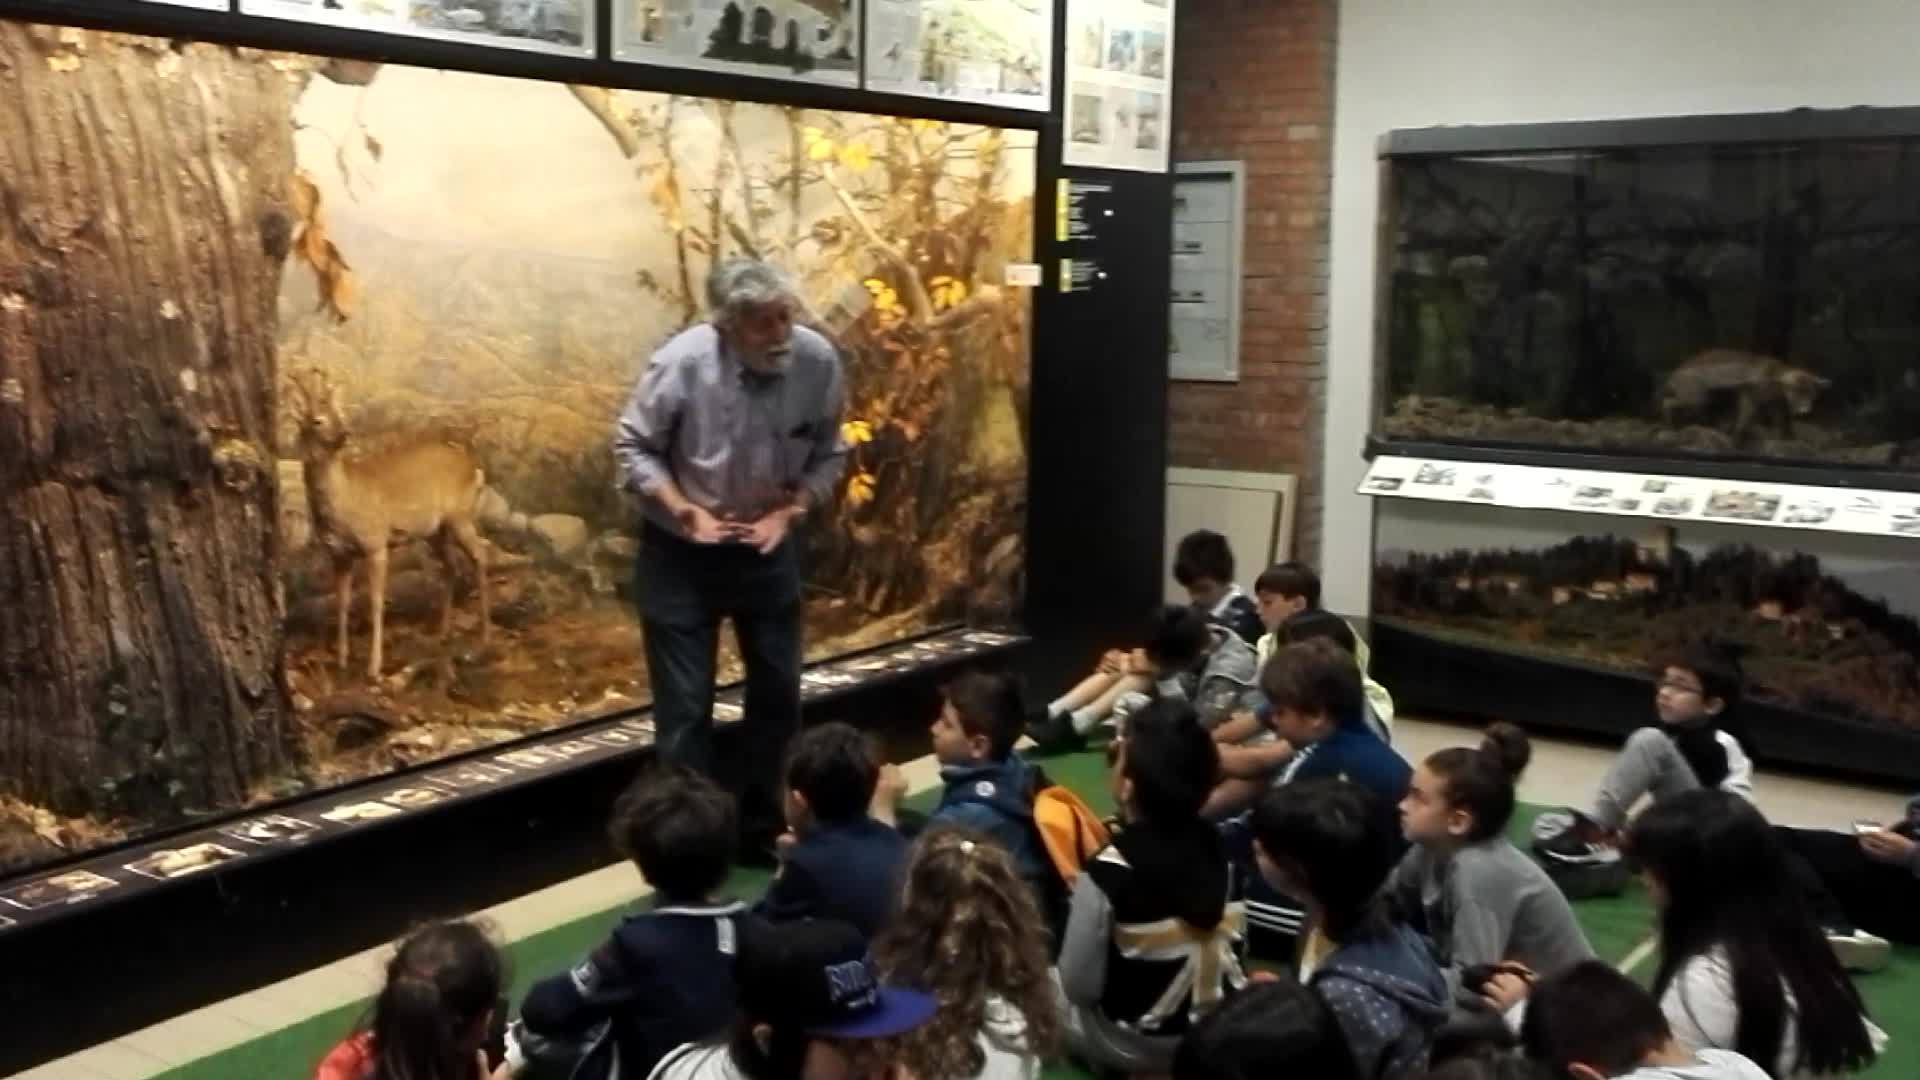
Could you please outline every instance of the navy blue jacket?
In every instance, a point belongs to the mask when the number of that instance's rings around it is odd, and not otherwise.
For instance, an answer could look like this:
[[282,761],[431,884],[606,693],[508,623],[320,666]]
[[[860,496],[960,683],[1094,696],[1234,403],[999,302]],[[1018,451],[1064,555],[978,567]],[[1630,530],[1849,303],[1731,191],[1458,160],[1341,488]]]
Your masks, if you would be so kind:
[[1042,852],[1033,820],[1033,799],[1036,773],[1017,753],[1010,753],[1006,761],[969,765],[945,765],[939,772],[946,787],[928,825],[957,824],[985,834],[1009,852],[1021,876],[1040,889],[1051,869]]
[[798,839],[787,852],[771,886],[754,911],[775,922],[812,918],[836,920],[852,924],[871,939],[891,915],[899,876],[905,860],[907,843],[895,828],[865,816],[855,821],[817,826]]
[[[665,906],[624,918],[607,940],[571,971],[535,983],[522,1004],[521,1021],[526,1031],[540,1040],[559,1043],[605,1040],[617,1049],[620,1075],[645,1077],[660,1058],[680,1044],[722,1034],[734,1020],[737,994],[733,970],[740,923],[754,918],[741,903],[707,906]],[[595,1053],[600,1062],[587,1075],[605,1075],[610,1063]]]
[[1397,752],[1366,727],[1364,721],[1354,718],[1340,724],[1326,739],[1299,750],[1280,775],[1282,782],[1328,777],[1345,778],[1369,790],[1394,807],[1406,796],[1413,768]]

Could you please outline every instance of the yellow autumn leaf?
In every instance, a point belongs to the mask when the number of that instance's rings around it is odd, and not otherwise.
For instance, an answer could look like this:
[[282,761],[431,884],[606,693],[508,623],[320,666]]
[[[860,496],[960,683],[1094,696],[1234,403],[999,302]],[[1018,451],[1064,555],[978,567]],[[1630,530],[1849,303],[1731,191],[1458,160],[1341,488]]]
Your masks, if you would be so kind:
[[840,163],[847,169],[857,172],[865,170],[871,165],[872,161],[870,152],[864,143],[852,142],[842,148],[839,155]]
[[935,126],[935,122],[930,120],[919,118],[914,118],[909,120],[909,126],[911,131],[916,134],[919,134],[930,129]]
[[809,158],[814,161],[821,162],[830,160],[835,156],[836,148],[833,142],[828,139],[822,138],[809,145]]
[[849,479],[847,491],[847,502],[853,506],[858,506],[870,501],[874,495],[874,478],[872,474],[864,471],[854,475]]
[[873,433],[871,425],[865,420],[851,420],[842,424],[842,439],[850,446],[855,446],[869,442],[873,439]]
[[883,280],[876,278],[868,278],[863,281],[863,284],[870,294],[877,298],[882,292],[888,288],[887,284]]

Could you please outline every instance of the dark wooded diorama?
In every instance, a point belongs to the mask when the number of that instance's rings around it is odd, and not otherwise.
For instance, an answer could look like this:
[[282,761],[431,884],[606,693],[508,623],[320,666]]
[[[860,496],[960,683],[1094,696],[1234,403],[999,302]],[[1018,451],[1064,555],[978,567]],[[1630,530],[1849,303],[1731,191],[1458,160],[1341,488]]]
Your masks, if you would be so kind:
[[788,267],[848,359],[850,464],[836,504],[809,536],[808,649],[814,657],[897,639],[948,620],[1012,615],[1021,592],[1029,306],[1024,292],[1000,289],[1006,263],[1030,259],[1034,152],[1030,133],[549,84],[0,22],[0,763],[0,871],[645,702],[633,569],[638,532],[608,451],[613,419],[653,348],[700,316],[700,283],[713,258],[748,251]]
[[1699,454],[1910,469],[1920,466],[1920,374],[1911,360],[1920,341],[1920,185],[1920,139],[1881,138],[1777,145],[1695,145],[1392,160],[1386,212],[1391,229],[1381,434],[1395,438],[1648,454]]
[[1610,536],[1592,536],[1541,549],[1384,554],[1374,571],[1374,619],[1523,654],[1577,659],[1627,671],[1648,671],[1706,637],[1743,648],[1750,696],[1801,710],[1810,717],[1829,716],[1920,731],[1920,623],[1844,582],[1808,553],[1774,553],[1749,546],[1724,546],[1698,555],[1678,546],[1645,544]]

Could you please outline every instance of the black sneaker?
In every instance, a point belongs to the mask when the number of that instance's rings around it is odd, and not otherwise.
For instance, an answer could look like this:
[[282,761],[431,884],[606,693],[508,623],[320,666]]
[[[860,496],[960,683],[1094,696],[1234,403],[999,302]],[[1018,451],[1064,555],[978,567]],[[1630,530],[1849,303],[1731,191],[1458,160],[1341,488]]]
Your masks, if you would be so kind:
[[1543,861],[1564,866],[1610,866],[1621,863],[1621,853],[1604,828],[1590,818],[1576,810],[1567,809],[1542,813],[1532,827],[1533,850]]
[[1085,737],[1075,730],[1070,717],[1066,715],[1048,716],[1043,714],[1029,722],[1026,735],[1034,741],[1036,753],[1050,755],[1078,751],[1086,746]]

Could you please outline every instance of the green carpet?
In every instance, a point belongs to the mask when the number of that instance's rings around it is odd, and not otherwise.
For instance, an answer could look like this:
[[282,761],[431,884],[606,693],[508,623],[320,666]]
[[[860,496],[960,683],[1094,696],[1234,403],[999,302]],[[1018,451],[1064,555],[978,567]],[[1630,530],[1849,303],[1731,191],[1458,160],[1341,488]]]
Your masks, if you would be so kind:
[[[234,1080],[241,1077],[304,1079],[327,1051],[350,1031],[368,1004],[363,1001],[322,1014],[163,1074],[160,1080]],[[1892,969],[1857,981],[1876,1020],[1893,1035],[1887,1054],[1863,1076],[1882,1079],[1920,1076],[1920,949],[1900,949]],[[622,906],[517,941],[506,948],[514,977],[511,997],[517,1002],[534,980],[567,969],[599,942],[626,911]],[[1616,964],[1651,935],[1652,911],[1637,885],[1622,897],[1576,903],[1575,912],[1599,956]],[[1052,779],[1079,792],[1097,811],[1108,813],[1112,805],[1103,753],[1090,751],[1040,760]],[[730,880],[728,890],[739,897],[757,895],[766,885],[766,873],[741,871]],[[1517,843],[1523,843],[1538,808],[1522,808],[1511,829]],[[1044,1073],[1048,1080],[1082,1080],[1085,1074],[1069,1066],[1053,1066]],[[923,811],[931,806],[932,792],[908,801]],[[1652,961],[1642,964],[1637,974],[1650,978]]]

